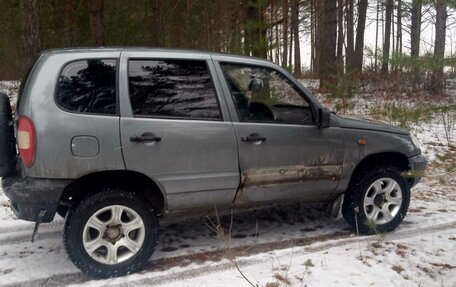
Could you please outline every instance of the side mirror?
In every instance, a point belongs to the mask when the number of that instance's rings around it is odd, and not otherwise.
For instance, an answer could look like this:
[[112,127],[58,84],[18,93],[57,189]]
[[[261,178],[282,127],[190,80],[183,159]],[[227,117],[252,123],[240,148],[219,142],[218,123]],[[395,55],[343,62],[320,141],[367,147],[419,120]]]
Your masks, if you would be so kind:
[[264,83],[262,79],[258,78],[253,78],[250,82],[248,87],[249,91],[256,92],[260,92],[264,87]]
[[317,114],[317,118],[316,123],[318,128],[323,129],[321,128],[326,128],[330,126],[330,120],[331,114],[327,109],[319,108],[318,107]]

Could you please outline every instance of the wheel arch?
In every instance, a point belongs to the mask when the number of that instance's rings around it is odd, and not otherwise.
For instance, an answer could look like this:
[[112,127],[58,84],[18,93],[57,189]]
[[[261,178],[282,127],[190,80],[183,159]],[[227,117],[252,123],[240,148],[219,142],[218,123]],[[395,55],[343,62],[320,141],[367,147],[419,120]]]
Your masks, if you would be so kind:
[[[385,166],[387,165],[397,167],[401,172],[408,171],[411,169],[409,160],[407,156],[401,153],[397,152],[383,152],[369,155],[364,158],[357,164],[352,173],[350,179],[349,185],[358,178],[360,174],[367,169],[370,169],[377,166]],[[407,183],[411,184],[413,183],[407,179]]]
[[149,177],[141,173],[135,171],[121,170],[113,170],[111,171],[100,171],[87,174],[71,182],[64,190],[60,198],[59,213],[66,214],[68,207],[76,203],[78,203],[84,198],[88,196],[96,190],[105,187],[119,187],[136,193],[148,200],[156,212],[160,214],[166,209],[167,205],[166,197],[163,189],[158,183]]

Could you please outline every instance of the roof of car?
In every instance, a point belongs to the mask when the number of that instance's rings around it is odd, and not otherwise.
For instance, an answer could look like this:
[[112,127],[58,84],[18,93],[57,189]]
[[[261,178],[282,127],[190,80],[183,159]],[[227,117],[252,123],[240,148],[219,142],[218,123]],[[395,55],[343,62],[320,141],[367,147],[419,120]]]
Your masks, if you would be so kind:
[[200,50],[186,49],[163,48],[143,47],[71,47],[69,48],[64,48],[52,49],[44,51],[42,53],[56,54],[60,54],[80,52],[84,53],[97,52],[110,52],[123,52],[121,51],[130,52],[142,52],[140,51],[149,52],[161,52],[181,54],[181,53],[190,54],[215,55],[227,57],[239,58],[263,60],[266,60],[261,58],[250,56],[218,52]]

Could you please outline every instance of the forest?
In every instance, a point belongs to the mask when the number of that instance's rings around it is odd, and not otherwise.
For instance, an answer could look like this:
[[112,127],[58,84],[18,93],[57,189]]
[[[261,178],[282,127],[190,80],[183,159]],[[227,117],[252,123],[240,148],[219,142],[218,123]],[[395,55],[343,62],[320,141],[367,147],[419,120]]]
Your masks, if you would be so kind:
[[[3,13],[0,21],[0,80],[20,79],[29,65],[40,51],[53,48],[89,46],[142,46],[206,50],[255,56],[268,59],[288,69],[297,77],[310,77],[320,79],[320,88],[329,89],[365,75],[378,75],[383,77],[406,78],[414,88],[425,88],[434,93],[442,91],[446,78],[454,75],[456,67],[456,34],[452,32],[456,22],[456,0],[259,0],[47,0],[0,0],[0,9]],[[431,37],[422,35],[424,30],[431,31]],[[302,54],[305,47],[311,52]],[[373,31],[374,35],[366,35],[367,31]],[[427,48],[423,49],[423,42]]]

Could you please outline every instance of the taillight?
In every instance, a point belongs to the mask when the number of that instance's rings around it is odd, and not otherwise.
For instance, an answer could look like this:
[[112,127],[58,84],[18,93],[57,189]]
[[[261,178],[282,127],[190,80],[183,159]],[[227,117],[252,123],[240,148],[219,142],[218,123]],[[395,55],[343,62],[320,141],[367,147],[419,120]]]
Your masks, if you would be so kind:
[[37,143],[36,145],[36,131],[32,120],[25,116],[20,116],[19,121],[17,135],[17,139],[18,147],[22,161],[26,167],[31,167],[33,164],[35,159]]

